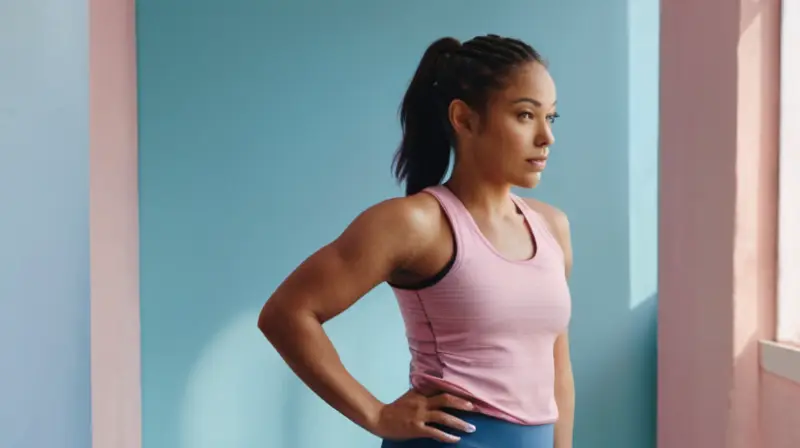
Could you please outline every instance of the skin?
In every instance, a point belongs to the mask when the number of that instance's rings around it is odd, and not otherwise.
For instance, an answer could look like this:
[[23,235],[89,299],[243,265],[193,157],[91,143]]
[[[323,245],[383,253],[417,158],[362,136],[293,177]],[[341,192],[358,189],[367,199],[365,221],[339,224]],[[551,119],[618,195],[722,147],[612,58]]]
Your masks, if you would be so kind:
[[[301,380],[330,405],[354,422],[381,438],[399,440],[423,437],[454,443],[460,439],[425,424],[437,423],[469,432],[474,428],[445,412],[443,408],[471,410],[471,404],[460,398],[445,394],[428,397],[411,390],[391,403],[381,403],[348,373],[323,328],[323,324],[346,310],[377,285],[387,281],[397,284],[413,283],[433,276],[445,266],[453,254],[452,231],[438,203],[432,196],[423,193],[384,201],[365,210],[333,241],[306,259],[276,290],[263,307],[259,320],[259,328]],[[531,163],[532,159],[545,159],[553,142],[551,123],[555,115],[555,86],[546,68],[537,63],[530,63],[515,70],[507,79],[506,88],[493,94],[481,114],[457,99],[447,110],[457,138],[456,163],[447,185],[463,202],[488,240],[507,258],[526,259],[534,255],[535,247],[527,226],[509,198],[511,186],[533,188],[540,182],[544,165]],[[569,351],[568,336],[565,332],[554,344],[554,360],[556,368],[556,396],[560,417],[556,425],[556,448],[571,448],[574,411],[574,386]],[[564,250],[566,276],[571,272],[572,256],[568,220],[563,212],[540,201],[525,199],[532,208],[542,214]]]

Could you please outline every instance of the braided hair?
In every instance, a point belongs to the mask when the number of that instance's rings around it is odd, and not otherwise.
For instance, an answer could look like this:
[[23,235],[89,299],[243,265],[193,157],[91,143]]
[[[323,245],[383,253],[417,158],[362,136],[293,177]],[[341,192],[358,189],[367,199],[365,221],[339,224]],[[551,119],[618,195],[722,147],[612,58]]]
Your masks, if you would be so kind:
[[491,92],[501,88],[514,69],[529,62],[545,63],[541,55],[529,45],[519,40],[490,34],[476,37],[463,43],[451,37],[442,38],[432,43],[425,52],[405,94],[400,110],[400,118],[403,134],[402,141],[395,155],[393,165],[395,177],[405,184],[406,195],[413,195],[428,187],[441,183],[449,166],[451,149],[455,145],[453,129],[448,117],[448,107],[453,100],[460,99],[476,111],[483,113]]

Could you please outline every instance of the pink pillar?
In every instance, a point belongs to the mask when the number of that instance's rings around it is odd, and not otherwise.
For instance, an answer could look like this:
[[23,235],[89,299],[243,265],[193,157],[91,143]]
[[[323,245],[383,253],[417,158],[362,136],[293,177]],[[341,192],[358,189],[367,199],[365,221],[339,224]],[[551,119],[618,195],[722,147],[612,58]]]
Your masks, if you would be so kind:
[[95,448],[141,448],[140,328],[139,313],[137,125],[135,48],[135,0],[90,0],[90,246],[91,268],[91,365],[93,444]]
[[659,415],[658,444],[659,448],[763,447],[759,422],[760,372],[757,340],[773,337],[775,288],[778,106],[779,0],[707,0],[703,1],[662,2],[661,47],[659,282]]

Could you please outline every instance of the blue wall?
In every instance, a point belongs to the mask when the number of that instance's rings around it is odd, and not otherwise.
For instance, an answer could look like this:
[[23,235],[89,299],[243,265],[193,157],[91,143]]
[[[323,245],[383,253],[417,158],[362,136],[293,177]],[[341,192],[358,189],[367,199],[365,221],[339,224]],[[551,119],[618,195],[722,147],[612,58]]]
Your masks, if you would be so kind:
[[[390,176],[391,157],[399,136],[396,108],[425,46],[440,35],[463,37],[492,32],[525,38],[549,57],[559,89],[560,115],[553,159],[537,196],[561,206],[571,217],[576,260],[572,285],[575,302],[572,341],[578,396],[576,447],[648,448],[655,445],[655,184],[638,181],[656,162],[657,67],[645,65],[657,56],[657,0],[627,1],[378,2],[349,0],[346,7],[308,0],[290,2],[138,0],[140,123],[141,240],[144,448],[376,446],[376,440],[328,408],[296,379],[254,327],[263,302],[297,263],[335,237],[365,207],[401,192]],[[381,286],[326,327],[349,370],[382,400],[392,400],[407,388],[408,353],[399,311],[388,288]]]
[[88,53],[88,6],[86,1],[29,0],[22,2],[0,2],[0,448],[86,448],[91,446],[90,387],[89,298]]

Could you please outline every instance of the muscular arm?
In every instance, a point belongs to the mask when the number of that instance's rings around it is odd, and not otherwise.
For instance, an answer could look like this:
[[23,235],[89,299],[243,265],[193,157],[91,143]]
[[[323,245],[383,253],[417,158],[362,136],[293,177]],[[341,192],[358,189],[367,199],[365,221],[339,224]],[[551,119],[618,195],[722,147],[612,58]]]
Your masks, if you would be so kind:
[[322,324],[346,310],[365,294],[389,277],[391,273],[406,266],[435,236],[435,221],[432,214],[413,197],[388,200],[365,211],[334,241],[309,257],[280,285],[264,306],[259,316],[258,327],[300,379],[325,401],[355,423],[373,433],[382,404],[347,372],[331,342],[323,330]]
[[[575,399],[574,377],[571,363],[568,331],[558,337],[554,345],[555,381],[555,396],[559,413],[559,418],[555,425],[555,448],[572,448],[573,442]],[[552,232],[560,244],[564,253],[565,261],[565,274],[568,279],[572,271],[573,257],[569,224],[567,217],[564,213],[556,208],[532,199],[527,199],[529,204],[544,215]]]
[[[555,448],[572,448],[573,439],[575,399],[574,379],[571,362],[568,335],[568,331],[557,338],[554,347],[555,375],[555,392],[556,400],[559,411],[559,419],[555,426]],[[568,279],[571,273],[573,259],[569,226],[566,215],[558,210],[553,219],[557,239],[561,244],[565,258],[565,274]]]
[[554,354],[556,370],[555,389],[556,402],[559,410],[559,418],[555,426],[555,448],[572,448],[573,442],[575,398],[574,378],[569,353],[568,333],[564,332],[556,341],[554,348]]

